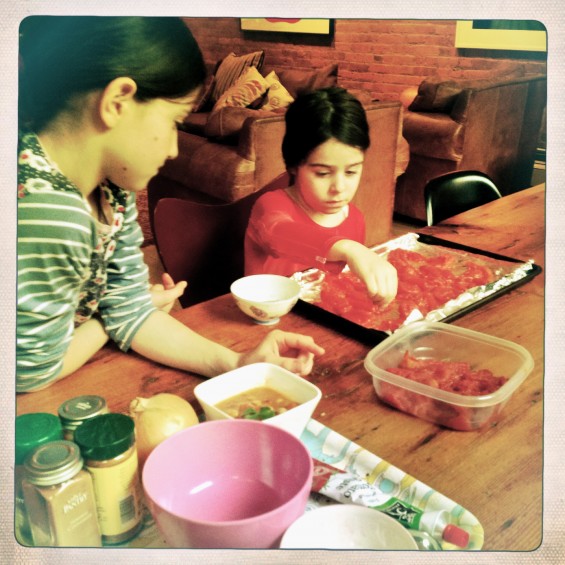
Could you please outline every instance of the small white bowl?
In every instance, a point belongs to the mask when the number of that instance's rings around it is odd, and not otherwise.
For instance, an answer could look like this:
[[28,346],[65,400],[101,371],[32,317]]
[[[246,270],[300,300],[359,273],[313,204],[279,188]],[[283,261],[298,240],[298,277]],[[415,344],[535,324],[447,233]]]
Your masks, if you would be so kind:
[[268,325],[276,324],[280,318],[291,310],[299,299],[301,287],[296,281],[285,276],[269,274],[261,274],[243,277],[233,282],[230,288],[232,295],[240,309],[257,323]]
[[204,411],[207,420],[234,419],[234,417],[217,408],[217,404],[236,395],[255,388],[264,386],[274,389],[299,404],[283,413],[264,420],[263,422],[283,429],[297,437],[301,435],[312,415],[321,398],[321,390],[305,379],[291,372],[276,365],[268,363],[254,363],[209,379],[198,384],[194,389],[194,394]]
[[389,516],[376,510],[352,504],[335,504],[308,511],[294,522],[286,531],[281,541],[280,548],[331,549],[343,549],[347,550],[362,549],[395,550],[418,550],[418,545],[406,528]]

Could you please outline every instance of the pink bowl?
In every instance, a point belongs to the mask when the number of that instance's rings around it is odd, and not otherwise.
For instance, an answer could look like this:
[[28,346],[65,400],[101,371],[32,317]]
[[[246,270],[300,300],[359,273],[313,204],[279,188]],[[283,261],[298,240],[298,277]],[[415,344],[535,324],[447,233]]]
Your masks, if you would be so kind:
[[286,431],[257,421],[241,420],[218,420],[202,423],[178,432],[157,446],[148,457],[143,470],[142,481],[149,509],[167,543],[173,547],[210,548],[278,548],[284,531],[304,512],[311,487],[313,466],[310,453],[301,441]]

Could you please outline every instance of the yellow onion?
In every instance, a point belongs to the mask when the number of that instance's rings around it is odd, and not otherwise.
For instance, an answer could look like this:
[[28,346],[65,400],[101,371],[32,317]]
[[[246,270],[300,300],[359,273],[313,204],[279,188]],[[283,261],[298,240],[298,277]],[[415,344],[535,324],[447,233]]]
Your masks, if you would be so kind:
[[178,431],[199,423],[198,416],[188,401],[178,396],[168,393],[160,393],[148,398],[137,397],[130,402],[130,416],[135,420],[136,441],[140,469],[151,451],[160,443]]

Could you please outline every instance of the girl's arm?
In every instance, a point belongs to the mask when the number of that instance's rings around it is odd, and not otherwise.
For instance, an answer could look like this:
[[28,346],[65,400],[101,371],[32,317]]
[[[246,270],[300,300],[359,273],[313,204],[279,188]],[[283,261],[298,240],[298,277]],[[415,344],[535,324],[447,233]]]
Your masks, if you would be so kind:
[[55,382],[71,374],[82,366],[107,343],[108,337],[100,321],[96,318],[92,318],[75,329],[74,333],[62,360],[62,367],[60,371],[54,379],[39,386],[33,388],[33,391],[41,390],[49,386]]
[[[280,257],[314,267],[328,268],[327,261],[338,262],[342,259],[334,259],[329,256],[332,246],[341,239],[349,239],[361,242],[365,239],[365,223],[361,211],[350,205],[350,217],[341,225],[334,228],[325,228],[318,225],[306,216],[290,198],[282,191],[275,191],[261,196],[254,206],[248,226],[246,236],[256,246],[273,257]],[[341,270],[345,265],[343,261],[341,265],[336,265],[337,270]]]
[[193,331],[174,318],[161,311],[156,311],[151,314],[137,332],[131,345],[135,351],[146,357],[162,364],[209,377],[215,376],[253,362],[270,362],[302,375],[308,374],[312,368],[314,356],[322,354],[324,350],[309,337],[277,330],[270,332],[262,342],[251,351],[241,354],[208,339]]

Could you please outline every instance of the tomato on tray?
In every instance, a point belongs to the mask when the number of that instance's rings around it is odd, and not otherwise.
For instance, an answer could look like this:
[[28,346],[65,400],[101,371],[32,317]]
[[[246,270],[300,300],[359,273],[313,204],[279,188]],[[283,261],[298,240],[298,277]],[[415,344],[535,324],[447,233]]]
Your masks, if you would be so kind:
[[324,280],[321,285],[320,300],[316,304],[326,310],[367,328],[385,331],[395,331],[416,308],[423,316],[439,308],[469,289],[497,280],[494,271],[472,259],[464,259],[448,253],[439,253],[430,257],[414,251],[400,248],[389,251],[388,260],[397,270],[399,282],[397,295],[394,301],[384,307],[372,301],[364,285],[357,276],[348,271],[337,274],[326,273]]

